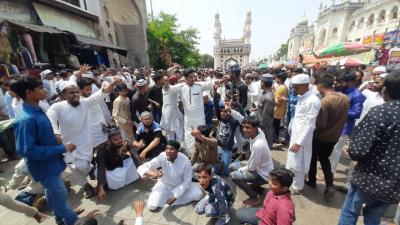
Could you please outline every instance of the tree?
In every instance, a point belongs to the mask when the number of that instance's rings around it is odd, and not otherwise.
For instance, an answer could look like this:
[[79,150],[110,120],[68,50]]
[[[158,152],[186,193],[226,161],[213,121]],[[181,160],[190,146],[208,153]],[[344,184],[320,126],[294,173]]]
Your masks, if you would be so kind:
[[158,69],[165,69],[169,67],[174,63],[177,63],[186,67],[197,67],[200,63],[201,58],[198,48],[197,50],[198,41],[198,30],[194,28],[189,28],[184,30],[178,31],[177,19],[175,15],[171,15],[161,12],[159,16],[153,19],[149,20],[147,31],[147,36],[149,47],[148,52],[151,66]]
[[214,60],[213,56],[212,56],[208,54],[204,54],[202,55],[201,56],[201,65],[206,68],[214,68]]
[[287,54],[288,50],[288,44],[281,44],[280,48],[278,50],[275,54],[274,56],[274,60],[279,61],[283,58],[284,59],[286,59]]

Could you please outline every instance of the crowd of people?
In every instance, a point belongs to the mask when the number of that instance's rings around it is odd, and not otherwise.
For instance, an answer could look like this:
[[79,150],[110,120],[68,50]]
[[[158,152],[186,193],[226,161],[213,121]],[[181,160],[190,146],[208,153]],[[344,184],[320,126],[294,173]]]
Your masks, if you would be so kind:
[[[386,67],[365,68],[307,68],[282,65],[273,69],[242,69],[237,65],[232,65],[224,71],[208,69],[184,69],[175,63],[170,69],[158,71],[126,68],[94,70],[83,64],[78,71],[44,69],[38,77],[23,75],[1,80],[0,113],[3,119],[12,119],[15,142],[2,131],[0,137],[3,149],[10,158],[19,159],[12,179],[2,184],[9,189],[24,187],[15,199],[0,191],[0,204],[35,218],[39,223],[48,217],[39,210],[45,201],[53,211],[57,225],[94,224],[96,211],[92,211],[86,216],[79,217],[84,209],[73,209],[67,204],[69,186],[74,185],[81,187],[85,198],[97,197],[99,202],[106,202],[108,190],[117,190],[139,180],[157,180],[145,204],[153,212],[166,206],[196,202],[195,212],[211,218],[211,222],[218,225],[229,224],[232,216],[229,212],[235,199],[230,185],[235,185],[248,195],[235,215],[241,224],[266,224],[289,225],[295,222],[295,207],[290,195],[302,195],[305,185],[315,189],[317,180],[325,180],[324,197],[328,200],[334,198],[336,190],[347,193],[338,221],[340,225],[356,224],[362,212],[365,224],[379,224],[389,205],[400,203],[399,147],[400,135],[400,71],[386,71]],[[334,175],[342,157],[349,159],[347,186],[334,186]],[[275,168],[271,152],[278,146],[286,146],[288,150],[285,168]],[[135,202],[136,224],[142,224],[143,202]],[[321,164],[323,176],[317,176],[317,161]],[[260,188],[267,183],[269,190],[266,194]],[[71,176],[64,177],[67,166]]]

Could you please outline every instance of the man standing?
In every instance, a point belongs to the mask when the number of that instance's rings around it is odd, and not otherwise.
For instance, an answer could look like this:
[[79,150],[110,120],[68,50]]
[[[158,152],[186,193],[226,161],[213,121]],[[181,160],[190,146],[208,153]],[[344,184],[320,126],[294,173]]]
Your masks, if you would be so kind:
[[149,86],[148,81],[142,77],[137,80],[137,84],[138,90],[132,97],[132,99],[130,105],[130,113],[132,118],[133,124],[134,124],[136,128],[141,121],[140,120],[140,114],[145,111],[150,111],[149,108],[148,94]]
[[151,87],[149,92],[148,99],[151,104],[153,117],[155,122],[160,123],[162,114],[163,98],[163,94],[162,92],[164,80],[163,82],[163,78],[164,79],[162,74],[161,73],[157,73],[152,77],[155,83],[153,87]]
[[87,182],[87,176],[91,168],[91,163],[93,156],[93,140],[91,134],[91,130],[92,126],[90,122],[90,109],[98,105],[112,90],[116,83],[121,82],[117,77],[114,82],[85,99],[80,99],[80,91],[75,82],[70,81],[66,81],[61,85],[61,89],[67,100],[53,104],[48,110],[47,113],[53,128],[55,134],[61,139],[64,144],[73,143],[78,147],[72,154],[66,154],[66,162],[69,164],[72,171],[71,180],[79,185],[84,186],[85,194],[87,198],[91,197],[94,193],[93,187]]
[[273,141],[273,134],[274,106],[275,105],[274,98],[274,94],[271,89],[273,84],[273,76],[269,74],[264,74],[261,79],[261,83],[262,95],[259,100],[258,105],[257,113],[261,128],[264,133],[268,143],[269,148],[272,149]]
[[347,96],[334,90],[333,86],[334,82],[334,77],[329,74],[323,74],[318,80],[317,89],[323,97],[321,101],[321,109],[317,118],[316,127],[314,134],[312,145],[312,155],[308,177],[308,182],[305,183],[313,188],[316,188],[317,160],[319,160],[324,174],[326,186],[324,194],[326,198],[332,197],[335,192],[333,188],[333,175],[331,171],[331,165],[329,159],[329,157],[334,147],[340,136],[347,118],[349,103]]
[[348,152],[347,153],[352,160],[357,161],[351,180],[351,185],[343,205],[338,225],[355,225],[362,210],[364,218],[364,224],[380,224],[380,219],[391,204],[398,204],[400,197],[400,191],[399,187],[400,181],[400,163],[399,152],[400,128],[399,124],[400,108],[400,73],[396,72],[386,76],[382,93],[386,103],[371,109],[353,132]]
[[142,165],[138,168],[138,172],[141,177],[147,177],[158,178],[157,182],[153,188],[148,200],[148,208],[153,211],[160,207],[164,207],[166,205],[178,205],[185,204],[192,201],[198,201],[204,196],[200,188],[192,182],[192,169],[190,161],[185,155],[179,152],[180,145],[177,141],[169,140],[165,152],[163,152],[158,156],[150,161]]
[[308,74],[300,74],[293,77],[291,81],[293,89],[298,96],[298,101],[293,119],[290,123],[289,128],[291,135],[287,160],[286,164],[286,168],[292,171],[295,175],[293,185],[293,194],[302,194],[304,186],[304,175],[308,172],[312,154],[312,140],[315,127],[316,121],[321,105],[320,101],[317,96],[315,96],[309,88],[310,79]]
[[337,143],[334,148],[332,153],[330,157],[332,173],[336,173],[336,169],[341,157],[344,146],[355,125],[355,120],[359,118],[363,110],[363,104],[366,98],[361,93],[355,86],[354,84],[356,77],[354,73],[344,72],[336,76],[335,87],[336,90],[346,94],[349,99],[350,103],[348,111],[348,115],[347,120],[341,135]]
[[180,89],[179,93],[182,101],[184,112],[184,127],[185,131],[184,138],[186,146],[186,150],[189,155],[193,154],[195,146],[195,139],[191,134],[192,130],[196,129],[199,125],[205,125],[204,103],[203,98],[203,91],[211,91],[213,87],[213,82],[195,82],[196,78],[195,71],[191,69],[184,70],[184,75],[186,82]]
[[34,179],[40,182],[45,189],[47,201],[50,207],[54,211],[56,218],[62,218],[66,225],[73,225],[78,219],[77,214],[68,206],[67,199],[67,190],[61,178],[61,174],[66,167],[64,160],[63,153],[72,153],[77,147],[71,142],[64,145],[57,142],[50,122],[46,115],[39,107],[39,101],[44,100],[47,96],[46,92],[41,81],[32,77],[24,77],[11,85],[11,90],[24,100],[23,110],[14,123],[14,130],[16,138],[16,149],[19,155],[23,156],[26,160],[28,169]]

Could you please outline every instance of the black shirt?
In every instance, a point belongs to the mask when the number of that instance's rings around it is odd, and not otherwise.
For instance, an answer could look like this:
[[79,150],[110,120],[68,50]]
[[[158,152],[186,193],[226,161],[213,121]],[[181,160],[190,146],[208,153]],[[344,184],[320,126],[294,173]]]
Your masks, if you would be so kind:
[[[161,128],[159,124],[155,122],[152,123],[150,130],[147,131],[143,124],[141,123],[137,129],[136,132],[135,137],[135,141],[139,142],[139,140],[143,142],[145,146],[147,146],[156,138],[160,138],[160,143],[146,155],[146,158],[150,158],[151,159],[158,156],[165,148],[166,142],[166,138],[163,136]],[[139,155],[143,149],[139,149]]]
[[148,97],[148,93],[141,95],[139,91],[135,91],[137,92],[132,96],[132,99],[130,103],[130,110],[132,121],[137,122],[135,123],[140,123],[140,114],[145,111],[150,111],[148,107],[149,106]]
[[152,88],[151,86],[148,97],[149,98],[154,101],[160,104],[160,107],[155,107],[157,106],[153,105],[153,111],[161,111],[163,103],[163,98],[162,89],[162,85],[161,87],[153,86]]

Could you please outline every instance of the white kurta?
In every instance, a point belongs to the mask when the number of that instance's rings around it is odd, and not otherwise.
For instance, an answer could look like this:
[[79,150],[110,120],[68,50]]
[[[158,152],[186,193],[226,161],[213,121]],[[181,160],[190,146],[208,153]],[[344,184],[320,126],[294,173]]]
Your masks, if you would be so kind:
[[358,118],[355,123],[357,126],[359,122],[363,119],[370,109],[376,106],[380,105],[384,103],[384,100],[382,96],[379,92],[374,92],[368,89],[366,89],[362,91],[362,93],[366,98],[366,99],[363,104],[363,109],[359,119]]
[[184,84],[181,88],[179,94],[183,104],[184,112],[184,121],[185,137],[186,151],[191,155],[194,151],[194,146],[195,140],[191,133],[193,129],[197,129],[198,125],[205,125],[204,103],[203,98],[203,91],[209,91],[212,89],[213,83],[212,81],[208,82],[197,82],[191,86]]
[[288,151],[287,161],[286,164],[286,168],[295,171],[299,172],[304,174],[308,172],[312,154],[312,146],[313,132],[315,128],[316,121],[321,105],[320,101],[317,96],[313,95],[312,90],[310,90],[301,96],[299,96],[295,112],[295,116],[291,121],[289,128],[291,135],[289,149],[292,145],[297,144],[301,146],[299,151],[295,153]]
[[71,153],[66,153],[67,162],[76,158],[91,161],[93,156],[93,142],[91,133],[90,112],[90,108],[97,106],[108,94],[100,90],[87,98],[80,100],[80,104],[76,107],[74,107],[65,101],[53,104],[47,111],[47,115],[52,125],[55,134],[61,134],[63,142],[63,144],[71,143],[76,145],[76,150]]
[[[93,147],[96,147],[101,144],[106,142],[108,139],[106,134],[103,130],[103,124],[106,124],[105,118],[100,107],[100,105],[96,105],[94,106],[89,108],[89,119],[91,126],[91,133],[92,137]],[[81,97],[81,98],[82,100],[87,98]]]
[[162,152],[159,156],[144,164],[138,167],[138,173],[142,178],[148,170],[153,170],[161,167],[162,171],[164,174],[157,182],[153,188],[148,200],[148,206],[150,210],[155,210],[156,208],[165,206],[166,202],[169,198],[174,197],[177,199],[173,205],[185,204],[192,201],[199,201],[204,196],[201,190],[197,185],[192,182],[192,169],[190,160],[183,153],[178,153],[177,157],[174,162],[167,161],[166,152]]
[[131,157],[128,158],[124,160],[123,161],[123,167],[119,167],[113,170],[107,170],[106,173],[107,184],[109,188],[114,190],[119,189],[139,179],[139,175],[137,171],[136,167]]
[[181,129],[183,124],[181,124],[179,119],[178,116],[179,111],[178,107],[179,97],[179,91],[182,86],[183,85],[177,84],[179,85],[169,86],[168,90],[167,90],[163,88],[162,90],[163,96],[162,115],[160,125],[162,129],[168,132],[168,131],[172,131],[176,132],[179,129]]

